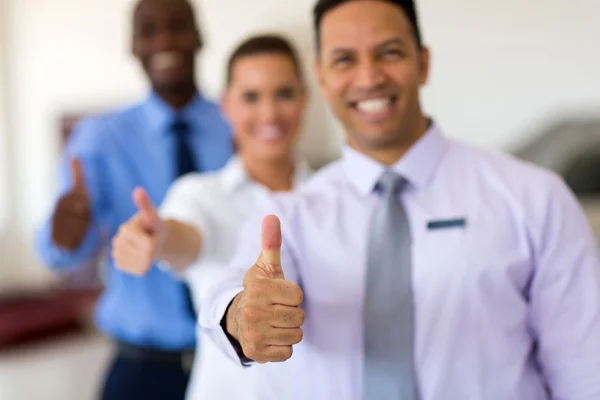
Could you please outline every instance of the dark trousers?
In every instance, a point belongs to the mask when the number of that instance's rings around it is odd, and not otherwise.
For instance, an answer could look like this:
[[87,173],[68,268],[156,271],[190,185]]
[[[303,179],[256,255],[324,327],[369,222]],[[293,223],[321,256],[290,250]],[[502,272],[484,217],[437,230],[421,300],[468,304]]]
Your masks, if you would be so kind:
[[189,372],[185,371],[181,363],[169,362],[164,362],[160,360],[151,360],[131,357],[118,353],[110,366],[101,397],[102,400],[184,400],[189,378]]

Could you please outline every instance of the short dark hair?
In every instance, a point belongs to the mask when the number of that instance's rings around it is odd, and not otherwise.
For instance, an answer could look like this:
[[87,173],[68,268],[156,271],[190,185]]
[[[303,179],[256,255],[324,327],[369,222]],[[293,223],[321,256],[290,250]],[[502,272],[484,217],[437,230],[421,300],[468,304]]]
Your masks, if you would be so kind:
[[[341,5],[355,0],[318,0],[313,9],[313,17],[317,52],[320,52],[320,41],[321,23],[325,14]],[[423,46],[422,38],[419,26],[416,7],[413,0],[379,0],[390,3],[399,7],[406,15],[412,27],[413,33],[418,47],[420,50]]]
[[[199,44],[199,48],[203,47],[204,43],[201,30],[200,30],[196,14],[194,5],[188,0],[181,0],[185,7],[189,17],[190,17],[193,28],[196,32],[198,39]],[[139,0],[134,4],[132,13],[134,25],[139,13],[141,8],[146,0]]]
[[[194,6],[191,4],[189,0],[182,0],[188,12],[192,19],[194,26],[197,27],[197,22],[195,14]],[[134,19],[136,18],[138,14],[140,9],[144,4],[145,0],[138,0],[134,5],[132,14]]]
[[280,54],[289,57],[293,64],[300,80],[302,80],[302,68],[300,60],[294,46],[287,39],[280,35],[274,34],[265,34],[250,37],[237,46],[230,56],[227,65],[226,83],[228,87],[231,82],[235,62],[241,58],[248,56],[264,54]]

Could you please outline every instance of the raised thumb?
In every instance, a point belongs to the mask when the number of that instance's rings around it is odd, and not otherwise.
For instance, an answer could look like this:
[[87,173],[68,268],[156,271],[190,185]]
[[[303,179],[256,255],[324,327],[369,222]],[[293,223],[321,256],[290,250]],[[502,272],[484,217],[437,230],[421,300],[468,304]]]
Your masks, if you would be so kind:
[[85,178],[81,161],[77,158],[72,158],[70,161],[71,172],[73,180],[73,190],[81,194],[86,194]]
[[153,231],[157,229],[159,217],[158,213],[149,196],[143,188],[139,187],[134,190],[133,195],[133,200],[135,204],[139,211],[139,214],[143,228],[149,231]]
[[282,237],[280,221],[276,215],[268,215],[263,220],[261,234],[261,243],[262,251],[257,265],[266,273],[268,277],[274,278],[285,279],[281,263],[281,253]]

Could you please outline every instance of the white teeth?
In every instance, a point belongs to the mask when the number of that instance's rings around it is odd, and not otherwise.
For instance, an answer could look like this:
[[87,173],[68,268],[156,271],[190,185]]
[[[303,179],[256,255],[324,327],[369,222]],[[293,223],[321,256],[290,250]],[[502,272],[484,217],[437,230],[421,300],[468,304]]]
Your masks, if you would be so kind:
[[265,126],[259,127],[256,133],[258,138],[264,140],[276,140],[282,137],[283,133],[279,127],[275,125],[269,125]]
[[150,61],[151,67],[154,69],[162,70],[163,69],[173,68],[179,64],[181,58],[179,53],[175,52],[168,52],[164,51],[166,52],[161,52],[153,55]]
[[391,102],[391,98],[381,98],[377,99],[373,99],[357,102],[357,108],[361,111],[367,113],[375,113],[385,111],[385,109],[389,107]]

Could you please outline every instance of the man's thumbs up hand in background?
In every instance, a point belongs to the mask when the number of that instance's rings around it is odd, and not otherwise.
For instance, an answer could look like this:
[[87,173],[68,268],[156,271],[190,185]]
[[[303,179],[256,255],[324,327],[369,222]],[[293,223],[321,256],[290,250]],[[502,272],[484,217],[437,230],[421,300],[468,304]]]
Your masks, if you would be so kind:
[[55,244],[60,247],[70,251],[74,251],[82,244],[91,222],[92,217],[91,202],[86,186],[84,173],[81,161],[74,157],[70,162],[71,173],[73,184],[71,190],[61,197],[57,202],[52,219],[52,239]]

